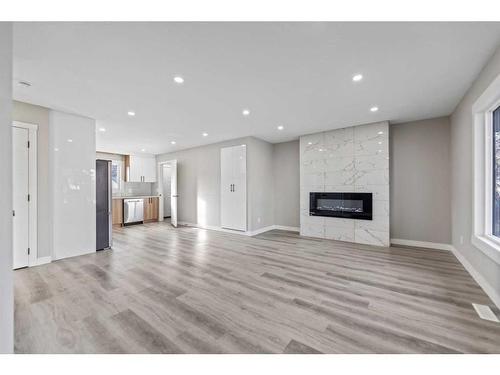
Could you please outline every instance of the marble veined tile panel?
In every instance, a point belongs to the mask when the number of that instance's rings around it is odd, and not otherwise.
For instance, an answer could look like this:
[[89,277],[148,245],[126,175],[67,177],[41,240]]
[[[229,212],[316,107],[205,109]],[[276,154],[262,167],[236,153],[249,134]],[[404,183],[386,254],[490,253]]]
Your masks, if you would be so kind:
[[355,164],[354,160],[352,156],[348,156],[346,157],[333,157],[327,158],[323,160],[323,170],[326,172],[351,172],[355,169]]
[[349,228],[340,227],[334,226],[325,226],[324,231],[324,238],[329,239],[336,240],[340,241],[355,242],[355,233],[354,224]]
[[390,223],[389,216],[385,215],[374,215],[372,220],[355,220],[355,228],[358,229],[372,230],[384,232],[389,232],[389,227]]
[[358,243],[374,245],[379,246],[390,246],[389,232],[364,229],[355,229],[355,240],[354,242]]
[[301,177],[301,185],[304,186],[324,186],[325,182],[325,173],[323,172],[313,172],[311,173],[304,173]]
[[389,156],[386,154],[378,154],[376,155],[369,155],[371,156],[360,155],[355,157],[353,163],[354,168],[358,171],[371,171],[385,169],[389,169]]
[[323,140],[325,146],[336,145],[342,145],[354,142],[354,130],[352,126],[347,128],[343,128],[330,131],[324,133],[324,142]]
[[387,201],[390,199],[389,192],[389,186],[386,184],[382,185],[371,185],[355,186],[353,191],[356,192],[365,192],[372,193],[373,200],[380,200]]

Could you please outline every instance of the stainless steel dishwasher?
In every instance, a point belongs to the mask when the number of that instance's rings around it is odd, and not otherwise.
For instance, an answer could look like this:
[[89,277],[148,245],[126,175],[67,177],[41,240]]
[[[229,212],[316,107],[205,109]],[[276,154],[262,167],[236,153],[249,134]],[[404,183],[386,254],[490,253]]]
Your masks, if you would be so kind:
[[124,225],[141,222],[143,222],[144,214],[144,210],[143,199],[124,199]]

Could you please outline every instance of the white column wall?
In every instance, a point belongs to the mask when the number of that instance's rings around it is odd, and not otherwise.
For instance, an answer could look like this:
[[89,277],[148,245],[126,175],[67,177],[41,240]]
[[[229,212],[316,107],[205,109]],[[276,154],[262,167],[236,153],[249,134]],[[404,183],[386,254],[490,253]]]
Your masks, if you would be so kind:
[[53,259],[60,259],[95,252],[96,248],[96,214],[95,191],[95,157],[96,153],[95,138],[95,120],[62,112],[50,110],[50,154],[49,158],[52,198],[52,239]]
[[12,117],[12,23],[0,22],[0,168],[2,175],[0,182],[0,353],[13,353],[13,297],[12,244]]

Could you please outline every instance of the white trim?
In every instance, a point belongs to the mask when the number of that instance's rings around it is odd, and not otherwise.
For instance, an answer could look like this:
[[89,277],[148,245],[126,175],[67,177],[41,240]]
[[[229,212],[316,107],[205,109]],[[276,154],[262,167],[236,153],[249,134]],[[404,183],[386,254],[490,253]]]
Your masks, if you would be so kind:
[[29,239],[28,239],[30,251],[28,262],[28,266],[32,266],[37,265],[38,253],[38,230],[37,226],[38,222],[38,206],[37,202],[38,196],[38,164],[37,160],[38,156],[37,148],[38,130],[38,125],[36,124],[26,123],[18,121],[13,121],[11,126],[28,130],[28,139],[30,146],[28,150],[29,160],[29,178],[28,194],[30,195],[29,208]]
[[24,128],[30,130],[37,131],[38,129],[38,125],[36,124],[28,123],[14,120],[13,122],[12,120],[12,125],[16,127]]
[[472,244],[498,264],[500,264],[500,243],[490,237],[491,235],[492,179],[492,113],[500,104],[500,76],[499,74],[472,106],[473,129],[473,174],[474,176],[472,197],[473,207],[472,236],[471,240]]
[[481,236],[474,233],[471,237],[471,242],[474,246],[480,250],[495,262],[500,265],[500,251],[497,250],[499,246],[496,242],[492,241],[488,236]]
[[496,315],[493,312],[489,306],[480,304],[472,303],[473,306],[476,312],[479,316],[482,319],[491,321],[499,323],[500,321]]
[[253,236],[270,231],[276,229],[275,226],[276,225],[273,225],[269,226],[263,227],[253,231],[249,231],[243,232],[248,236]]
[[242,235],[248,235],[248,232],[233,230],[223,228],[216,226],[204,225],[183,221],[178,221],[178,224],[181,225],[185,226],[198,228],[202,229],[213,230],[222,232],[235,234]]
[[416,241],[412,240],[400,239],[391,238],[390,241],[391,244],[394,245],[408,246],[424,248],[441,250],[452,251],[452,246],[451,244],[441,243],[437,243],[422,241]]
[[292,227],[276,225],[267,226],[253,231],[241,231],[228,229],[216,226],[202,225],[197,224],[183,221],[179,221],[178,224],[190,227],[196,227],[196,228],[212,230],[240,235],[250,236],[254,236],[268,231],[275,230],[284,230],[288,231],[299,232],[299,228],[295,227]]
[[458,260],[472,277],[488,296],[499,309],[500,307],[500,294],[497,293],[493,287],[466,259],[456,248],[452,246],[452,252]]
[[47,257],[38,258],[35,263],[34,266],[39,266],[44,264],[51,263],[52,260],[51,256],[45,256]]
[[295,232],[300,232],[300,228],[298,227],[287,226],[277,225],[272,226],[275,227],[272,229],[281,230]]

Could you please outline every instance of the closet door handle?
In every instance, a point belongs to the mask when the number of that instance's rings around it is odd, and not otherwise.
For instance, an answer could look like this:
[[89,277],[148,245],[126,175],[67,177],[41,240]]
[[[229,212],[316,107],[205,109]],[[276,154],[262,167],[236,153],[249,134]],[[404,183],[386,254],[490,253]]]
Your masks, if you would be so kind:
[[233,184],[233,192],[235,192],[235,184]]

